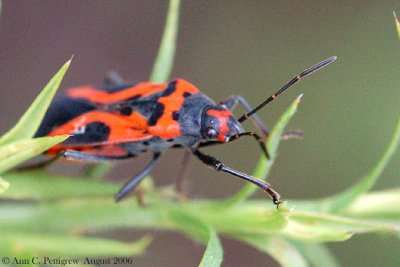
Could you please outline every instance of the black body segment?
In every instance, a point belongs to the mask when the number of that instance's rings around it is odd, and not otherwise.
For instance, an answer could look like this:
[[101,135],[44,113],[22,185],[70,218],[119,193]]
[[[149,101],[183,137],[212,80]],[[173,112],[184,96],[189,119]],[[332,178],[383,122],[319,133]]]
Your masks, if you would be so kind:
[[64,142],[65,145],[72,144],[85,144],[89,145],[93,143],[100,143],[106,141],[107,141],[109,135],[111,130],[109,126],[108,127],[105,123],[98,121],[100,122],[91,122],[81,129],[82,132],[78,131],[76,132],[65,141]]
[[59,97],[54,100],[47,111],[43,120],[38,130],[35,135],[35,137],[40,137],[45,136],[50,133],[52,129],[65,123],[83,114],[96,109],[93,104],[83,99],[76,99],[65,97]]

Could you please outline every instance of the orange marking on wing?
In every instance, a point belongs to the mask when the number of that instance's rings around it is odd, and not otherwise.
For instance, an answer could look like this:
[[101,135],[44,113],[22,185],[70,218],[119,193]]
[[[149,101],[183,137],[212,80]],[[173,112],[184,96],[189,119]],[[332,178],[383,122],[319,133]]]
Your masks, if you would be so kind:
[[82,98],[95,103],[104,104],[127,100],[128,99],[139,95],[143,97],[156,93],[165,89],[166,84],[158,84],[147,82],[141,82],[130,88],[119,91],[111,93],[93,88],[95,87],[87,86],[71,88],[67,90],[67,96],[74,98]]
[[96,155],[100,155],[114,157],[118,157],[127,156],[128,152],[118,145],[114,144],[105,144],[107,145],[102,145],[98,147],[90,146],[62,146],[60,145],[53,147],[46,151],[47,154],[55,156],[56,155],[63,151],[67,150],[68,149],[81,151],[90,154]]
[[90,143],[89,146],[103,144],[119,143],[133,141],[138,141],[150,138],[151,136],[146,131],[146,120],[138,114],[135,114],[136,118],[134,123],[125,116],[117,114],[113,114],[102,111],[92,111],[79,116],[60,126],[52,130],[48,136],[52,136],[64,134],[68,134],[72,135],[77,132],[90,123],[95,122],[102,122],[110,128],[110,132],[107,140],[99,143]]
[[173,119],[173,114],[175,111],[179,111],[183,104],[185,99],[183,95],[185,93],[189,93],[194,94],[200,91],[192,84],[182,79],[177,79],[176,90],[170,95],[159,98],[158,102],[164,104],[164,112],[162,116],[158,119],[156,125],[148,127],[149,133],[167,139],[176,137],[181,135],[179,123]]
[[142,115],[139,112],[133,111],[132,112],[129,116],[125,116],[121,115],[119,117],[125,118],[131,122],[131,125],[134,125],[135,128],[140,129],[147,129],[147,119]]

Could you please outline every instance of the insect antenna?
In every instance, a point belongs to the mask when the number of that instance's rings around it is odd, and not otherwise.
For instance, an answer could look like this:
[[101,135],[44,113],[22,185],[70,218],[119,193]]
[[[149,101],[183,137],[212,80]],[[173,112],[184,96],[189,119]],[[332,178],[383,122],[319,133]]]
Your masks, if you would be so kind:
[[275,93],[251,111],[243,115],[237,120],[241,123],[248,119],[249,117],[261,109],[266,105],[272,102],[276,97],[282,93],[301,79],[301,78],[311,74],[316,71],[328,65],[336,60],[338,58],[335,56],[329,58],[324,60],[317,64],[307,69],[296,76],[292,79],[285,85]]

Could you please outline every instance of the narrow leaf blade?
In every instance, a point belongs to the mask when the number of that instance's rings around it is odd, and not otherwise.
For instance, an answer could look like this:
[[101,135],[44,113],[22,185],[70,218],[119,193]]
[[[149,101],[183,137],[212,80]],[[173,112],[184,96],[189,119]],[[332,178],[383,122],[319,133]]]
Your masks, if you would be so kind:
[[32,138],[38,129],[43,118],[58,88],[64,76],[70,65],[71,59],[64,64],[61,68],[53,77],[41,92],[35,100],[13,128],[0,138],[0,146],[15,141]]
[[0,173],[3,173],[11,169],[21,163],[42,153],[51,147],[65,140],[69,135],[63,135],[61,136],[50,137],[46,137],[24,140],[20,141],[16,141],[1,147],[0,150]]
[[289,242],[282,238],[278,237],[263,235],[256,235],[239,235],[235,236],[235,237],[264,252],[268,254],[276,260],[281,266],[286,267],[305,267],[309,266],[306,260],[300,252]]
[[351,217],[362,218],[366,218],[386,220],[391,220],[395,221],[400,222],[400,187],[388,190],[382,191],[365,194],[352,203],[345,209],[340,214]]
[[400,228],[394,223],[389,223],[357,219],[320,213],[301,211],[296,212],[292,212],[292,215],[287,226],[281,233],[288,238],[301,241],[316,242],[323,242],[332,241],[334,242],[348,240],[354,233],[381,232],[390,232],[395,233],[400,231]]
[[163,35],[162,39],[155,63],[154,62],[153,70],[150,76],[150,81],[155,82],[162,83],[168,80],[173,67],[174,59],[175,55],[177,38],[178,30],[179,18],[180,0],[170,0],[169,4],[169,8]]
[[222,246],[218,237],[214,229],[210,228],[209,231],[209,238],[205,252],[199,265],[201,267],[218,267],[221,265],[223,258],[223,251]]
[[285,228],[288,222],[290,211],[286,207],[284,202],[278,209],[266,200],[262,201],[252,202],[246,202],[238,203],[237,205],[226,208],[217,208],[211,209],[203,215],[214,228],[220,233],[231,235],[235,233],[240,234],[259,234],[261,235],[274,233]]
[[188,235],[188,236],[197,241],[207,244],[209,237],[209,228],[200,218],[184,209],[182,210],[176,209],[178,210],[172,210],[169,212],[169,216],[174,225],[176,226]]
[[199,266],[203,267],[207,267],[211,266],[214,267],[220,266],[223,259],[223,250],[220,242],[216,232],[213,228],[197,216],[188,211],[183,209],[184,210],[174,210],[170,213],[170,217],[175,225],[183,231],[189,236],[195,240],[199,241],[207,245],[207,247],[200,263]]
[[391,140],[386,150],[382,156],[377,163],[369,173],[362,178],[359,182],[342,192],[336,195],[330,197],[326,199],[322,202],[322,207],[324,211],[329,211],[335,213],[339,212],[345,208],[363,194],[369,191],[375,184],[399,146],[400,140],[400,119],[399,119],[393,135]]
[[298,250],[311,264],[311,266],[320,267],[340,267],[340,265],[334,256],[324,244],[320,243],[312,243],[306,242],[290,241]]
[[395,20],[395,24],[398,36],[400,39],[400,23],[395,12],[393,11],[394,18]]

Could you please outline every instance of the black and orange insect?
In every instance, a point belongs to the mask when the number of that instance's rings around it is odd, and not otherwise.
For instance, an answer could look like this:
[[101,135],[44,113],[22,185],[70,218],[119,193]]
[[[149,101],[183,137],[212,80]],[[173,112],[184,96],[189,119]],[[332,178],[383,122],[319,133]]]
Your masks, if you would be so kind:
[[[115,196],[116,201],[121,200],[139,184],[145,176],[149,174],[164,151],[170,148],[182,147],[186,148],[206,165],[215,169],[251,182],[269,194],[275,204],[280,204],[280,196],[268,183],[228,167],[224,163],[213,157],[202,153],[199,149],[206,146],[230,142],[245,136],[252,136],[259,144],[264,154],[269,157],[262,137],[253,132],[246,132],[241,124],[249,118],[261,132],[264,138],[268,137],[268,130],[260,119],[255,113],[272,101],[279,95],[302,78],[326,66],[336,60],[336,57],[331,57],[300,73],[254,109],[240,96],[232,96],[217,104],[186,80],[178,79],[165,84],[159,84],[148,82],[142,82],[126,85],[116,81],[112,81],[112,85],[103,90],[88,86],[72,88],[67,90],[66,96],[55,100],[50,107],[35,137],[65,134],[72,135],[66,141],[51,148],[47,153],[51,155],[61,155],[67,158],[84,161],[102,161],[132,158],[148,151],[153,152],[153,159],[144,169],[127,182]],[[245,109],[247,113],[236,119],[231,111],[240,103]]]

